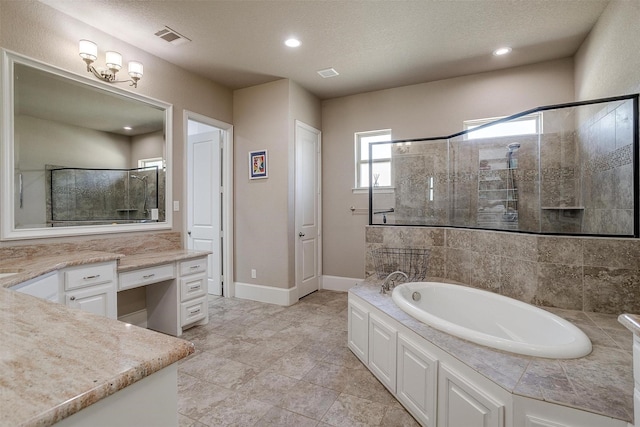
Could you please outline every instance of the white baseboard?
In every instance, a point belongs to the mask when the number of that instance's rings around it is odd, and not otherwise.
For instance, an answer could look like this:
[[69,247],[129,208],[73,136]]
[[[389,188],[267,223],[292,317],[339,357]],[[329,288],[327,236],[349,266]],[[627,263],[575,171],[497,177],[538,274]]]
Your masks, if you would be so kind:
[[280,305],[283,306],[289,306],[295,304],[298,300],[298,289],[295,287],[288,289],[277,288],[268,286],[235,282],[235,297],[238,298]]
[[345,292],[349,289],[354,286],[359,282],[362,282],[364,279],[333,276],[323,275],[322,277],[321,288],[326,290],[339,291]]
[[137,311],[118,317],[118,320],[127,323],[144,328],[147,328],[147,309],[142,309]]

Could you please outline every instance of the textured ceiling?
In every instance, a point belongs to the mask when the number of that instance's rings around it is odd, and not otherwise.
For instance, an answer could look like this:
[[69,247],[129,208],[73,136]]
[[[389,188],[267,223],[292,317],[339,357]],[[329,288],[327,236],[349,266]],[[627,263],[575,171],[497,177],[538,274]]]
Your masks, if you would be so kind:
[[[44,3],[139,48],[233,89],[251,86],[288,77],[323,99],[477,73],[571,56],[575,53],[609,1],[582,0],[370,1],[240,1],[207,1],[39,0]],[[191,43],[174,46],[153,35],[165,25],[191,39]],[[512,46],[513,52],[505,57],[493,57],[490,52],[503,45]],[[340,74],[337,78],[323,79],[316,72],[333,66]],[[282,42],[293,34],[303,42],[298,49],[286,48]]]

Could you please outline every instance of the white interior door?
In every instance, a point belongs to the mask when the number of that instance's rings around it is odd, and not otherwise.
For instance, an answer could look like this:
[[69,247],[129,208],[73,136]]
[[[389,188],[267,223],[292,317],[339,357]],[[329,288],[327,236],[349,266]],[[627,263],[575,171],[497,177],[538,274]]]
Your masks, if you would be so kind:
[[320,263],[321,263],[320,224],[320,154],[321,136],[320,131],[296,120],[295,136],[296,164],[295,162],[296,184],[295,195],[296,249],[295,261],[296,267],[296,283],[299,298],[319,289]]
[[208,251],[212,253],[208,258],[208,293],[222,296],[221,265],[222,259],[221,246],[221,141],[222,133],[220,129],[189,120],[187,182],[188,191],[187,224],[188,237],[187,244],[188,249]]

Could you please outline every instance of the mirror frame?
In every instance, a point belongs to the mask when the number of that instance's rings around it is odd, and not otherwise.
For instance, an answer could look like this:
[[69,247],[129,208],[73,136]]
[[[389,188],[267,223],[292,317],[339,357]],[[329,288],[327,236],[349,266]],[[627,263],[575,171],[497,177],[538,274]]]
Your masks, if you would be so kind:
[[[2,48],[2,62],[0,87],[2,96],[0,107],[0,165],[2,169],[0,176],[0,203],[3,208],[0,212],[0,241],[116,233],[163,230],[172,229],[173,225],[172,206],[172,166],[173,108],[171,104],[121,89],[117,87],[84,77]],[[166,171],[165,204],[165,221],[152,223],[110,224],[100,225],[15,229],[15,193],[14,132],[14,64],[20,64],[31,67],[68,79],[92,89],[104,91],[150,105],[165,111],[165,155]]]

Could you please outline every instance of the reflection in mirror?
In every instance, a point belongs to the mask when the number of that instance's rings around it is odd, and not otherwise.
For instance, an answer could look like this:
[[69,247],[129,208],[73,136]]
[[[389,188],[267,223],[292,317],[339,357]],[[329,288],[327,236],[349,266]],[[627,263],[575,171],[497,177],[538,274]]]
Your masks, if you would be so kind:
[[[3,52],[3,90],[4,98],[3,167],[14,173],[3,173],[2,238],[9,239],[44,237],[55,235],[84,234],[144,230],[156,228],[170,228],[171,217],[166,208],[170,187],[170,105],[86,79],[11,53]],[[13,104],[7,102],[13,93]]]
[[473,123],[463,132],[448,137],[374,143],[391,145],[393,194],[388,194],[371,189],[370,224],[443,226],[515,231],[544,234],[585,235],[638,237],[638,187],[636,183],[638,147],[638,95],[620,97],[538,108],[497,121],[486,120],[484,124]]

